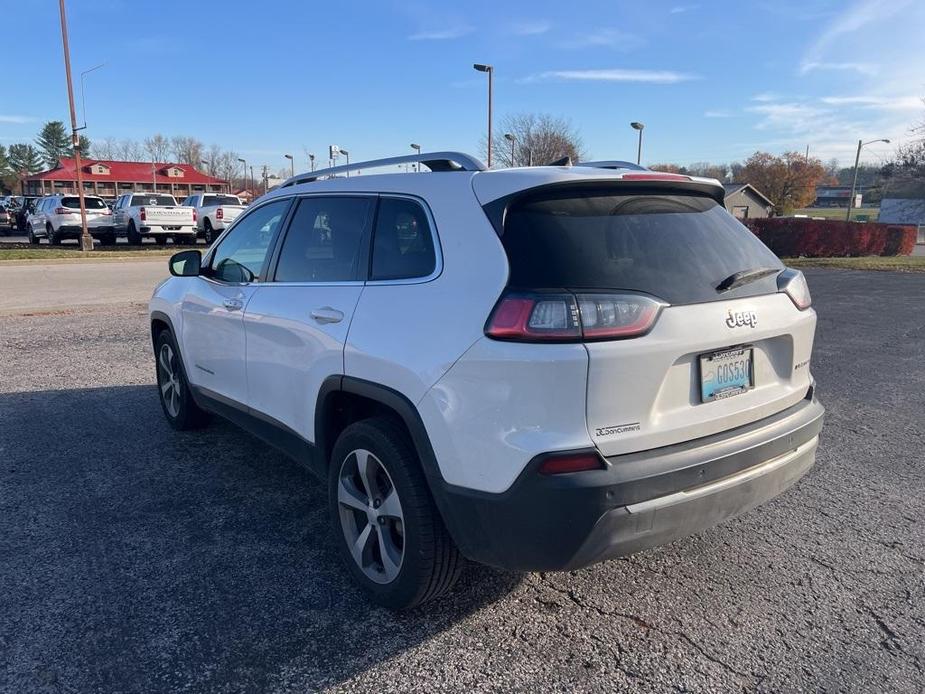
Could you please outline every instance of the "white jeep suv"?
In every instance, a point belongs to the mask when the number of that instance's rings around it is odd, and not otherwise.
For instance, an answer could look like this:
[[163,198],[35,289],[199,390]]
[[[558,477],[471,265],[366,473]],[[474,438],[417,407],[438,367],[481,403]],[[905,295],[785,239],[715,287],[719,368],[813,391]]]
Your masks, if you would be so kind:
[[[715,181],[603,164],[488,170],[468,155],[445,152],[355,164],[365,175],[342,178],[345,166],[294,177],[247,209],[204,254],[189,249],[171,258],[171,277],[157,288],[149,306],[158,384],[166,419],[178,430],[202,425],[205,411],[220,414],[274,444],[327,479],[331,519],[341,553],[357,582],[381,605],[404,609],[448,591],[459,574],[462,557],[511,570],[572,570],[694,533],[767,501],[794,483],[812,467],[824,410],[816,399],[809,367],[816,321],[803,275],[787,268],[723,207],[723,187]],[[430,173],[366,175],[370,168],[421,161]]]

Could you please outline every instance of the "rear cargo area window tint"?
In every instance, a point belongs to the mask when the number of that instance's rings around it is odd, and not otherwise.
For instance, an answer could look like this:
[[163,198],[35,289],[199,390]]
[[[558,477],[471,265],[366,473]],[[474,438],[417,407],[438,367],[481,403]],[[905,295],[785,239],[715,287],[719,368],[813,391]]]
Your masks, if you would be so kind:
[[635,291],[650,294],[674,304],[698,303],[777,292],[775,274],[721,293],[715,287],[733,273],[756,268],[784,268],[776,256],[746,228],[713,199],[695,195],[615,195],[610,190],[550,191],[515,202],[507,211],[502,239],[510,263],[510,287],[535,289],[552,288]]

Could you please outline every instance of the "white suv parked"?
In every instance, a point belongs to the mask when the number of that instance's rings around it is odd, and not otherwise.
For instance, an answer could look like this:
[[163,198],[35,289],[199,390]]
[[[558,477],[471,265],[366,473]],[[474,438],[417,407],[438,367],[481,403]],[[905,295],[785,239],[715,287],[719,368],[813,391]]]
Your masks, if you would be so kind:
[[[82,233],[82,228],[79,199],[78,195],[67,195],[57,194],[37,199],[33,211],[28,218],[27,235],[31,244],[38,244],[41,238],[46,238],[51,245],[59,245],[63,239],[78,239]],[[116,241],[112,212],[101,197],[86,195],[84,199],[88,230],[92,237],[100,240],[102,245],[113,245]]]
[[439,153],[354,164],[351,170],[421,161],[431,173],[335,177],[348,166],[297,176],[251,205],[202,257],[193,249],[172,256],[171,277],[157,288],[149,306],[162,409],[177,430],[201,425],[206,411],[227,417],[278,446],[328,480],[331,520],[346,566],[374,600],[393,609],[413,606],[449,590],[465,558],[512,570],[571,570],[696,532],[767,501],[794,483],[812,467],[824,410],[816,400],[809,368],[816,320],[803,275],[787,268],[723,207],[723,187],[715,181],[634,169],[585,165],[488,170],[466,154]]

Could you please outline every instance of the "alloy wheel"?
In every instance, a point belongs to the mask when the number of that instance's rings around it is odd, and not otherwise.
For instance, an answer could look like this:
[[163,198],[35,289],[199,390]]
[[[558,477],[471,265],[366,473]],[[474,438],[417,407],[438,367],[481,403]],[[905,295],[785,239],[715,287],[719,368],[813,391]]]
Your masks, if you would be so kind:
[[159,384],[162,398],[165,408],[171,417],[175,418],[179,415],[180,407],[180,390],[181,384],[175,358],[175,353],[169,344],[163,344],[160,349],[158,357]]
[[344,537],[353,560],[369,579],[380,584],[390,583],[397,577],[403,561],[405,544],[404,523],[400,499],[389,472],[380,460],[368,450],[358,449],[348,454],[342,463],[338,478],[337,492],[339,516]]

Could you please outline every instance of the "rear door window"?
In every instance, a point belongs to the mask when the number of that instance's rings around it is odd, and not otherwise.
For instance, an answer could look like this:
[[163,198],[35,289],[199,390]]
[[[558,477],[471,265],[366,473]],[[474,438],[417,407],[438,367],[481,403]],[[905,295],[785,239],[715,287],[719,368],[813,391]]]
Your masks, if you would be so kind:
[[675,304],[688,304],[776,292],[776,272],[721,293],[716,287],[735,273],[756,269],[784,269],[779,259],[714,199],[695,195],[669,194],[619,195],[608,189],[575,191],[543,192],[514,203],[507,212],[501,240],[509,258],[511,288],[551,288],[636,291],[646,293]]
[[368,239],[367,233],[374,205],[373,197],[314,196],[301,199],[284,238],[274,279],[279,282],[301,282],[324,283],[365,280],[365,269],[362,265],[364,239]]
[[436,257],[433,235],[424,210],[420,204],[408,199],[383,197],[380,201],[373,241],[371,280],[391,280],[427,277],[436,269]]

